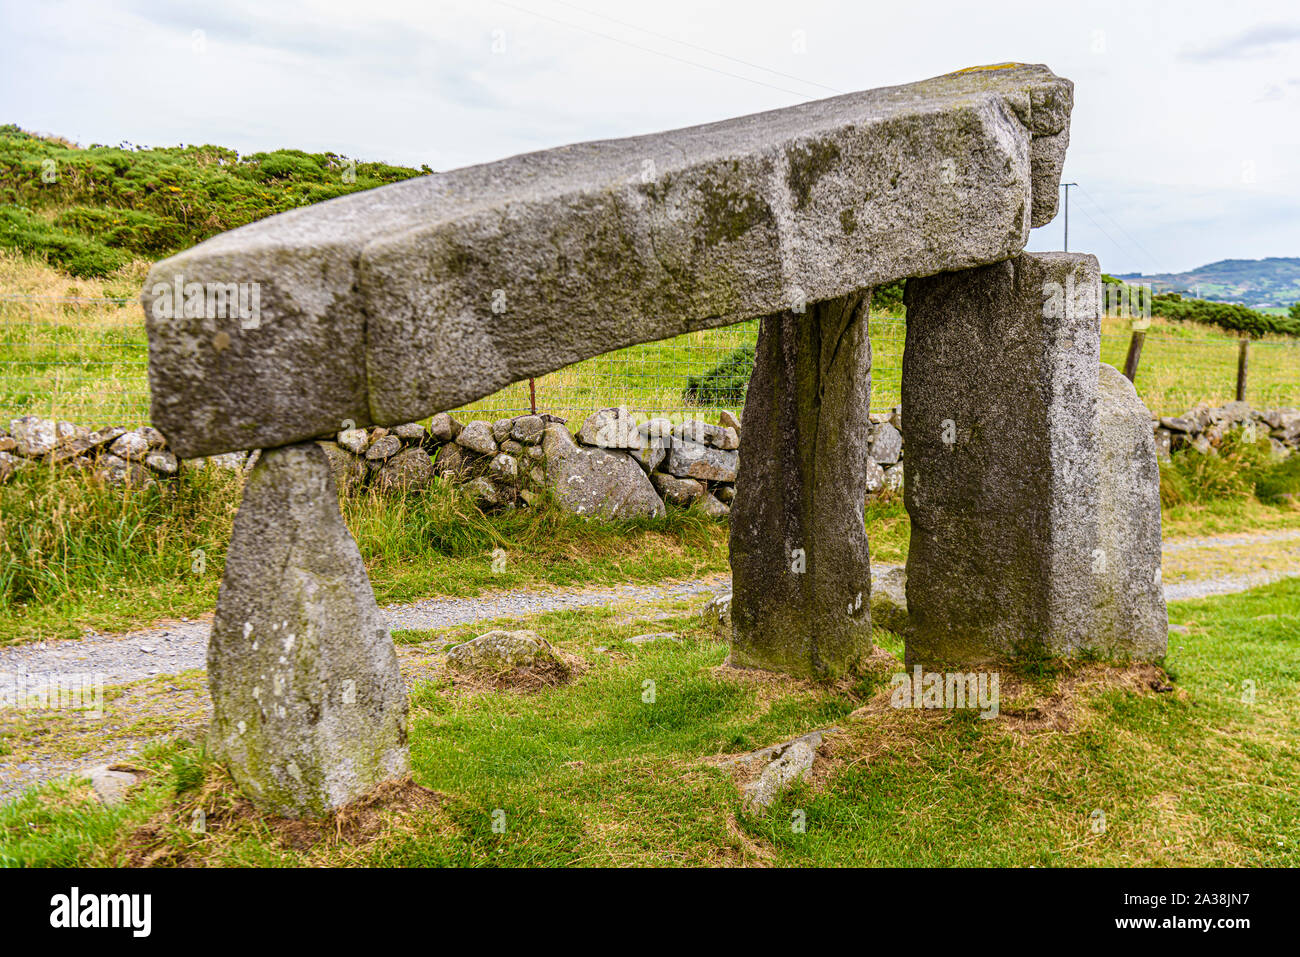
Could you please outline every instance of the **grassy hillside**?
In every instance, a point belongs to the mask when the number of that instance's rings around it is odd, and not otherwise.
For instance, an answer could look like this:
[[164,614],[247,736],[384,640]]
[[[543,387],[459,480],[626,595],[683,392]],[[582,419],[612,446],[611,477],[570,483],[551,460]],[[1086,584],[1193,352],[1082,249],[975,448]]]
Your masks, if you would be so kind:
[[1268,304],[1285,307],[1300,300],[1300,257],[1271,257],[1258,260],[1222,260],[1182,273],[1144,275],[1135,273],[1117,277],[1151,284],[1156,293],[1174,292],[1213,301],[1242,303],[1248,306]]
[[213,145],[154,148],[95,146],[81,148],[56,137],[41,137],[9,125],[0,126],[0,245],[42,257],[74,277],[104,277],[138,259],[154,261],[191,246],[211,236],[282,211],[431,172],[373,162],[359,163],[335,153],[310,153],[287,149],[241,156],[233,150]]

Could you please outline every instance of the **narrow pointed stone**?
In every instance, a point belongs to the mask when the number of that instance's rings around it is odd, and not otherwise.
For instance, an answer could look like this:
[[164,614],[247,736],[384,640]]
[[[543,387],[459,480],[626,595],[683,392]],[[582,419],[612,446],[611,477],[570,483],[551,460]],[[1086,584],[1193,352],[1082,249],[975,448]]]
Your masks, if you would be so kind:
[[248,479],[234,525],[208,651],[208,671],[214,711],[210,744],[248,796],[262,809],[290,817],[323,815],[360,795],[382,780],[408,771],[407,702],[393,643],[375,600],[359,551],[339,512],[335,485],[326,454],[315,442],[265,450]]

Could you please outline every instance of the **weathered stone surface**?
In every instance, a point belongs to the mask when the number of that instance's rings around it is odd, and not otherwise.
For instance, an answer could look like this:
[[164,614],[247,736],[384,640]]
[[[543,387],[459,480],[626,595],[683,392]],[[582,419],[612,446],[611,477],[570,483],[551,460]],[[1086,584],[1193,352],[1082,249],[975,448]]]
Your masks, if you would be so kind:
[[737,452],[718,449],[683,439],[674,439],[665,467],[667,471],[675,476],[717,482],[735,482],[737,473],[738,463]]
[[701,617],[706,625],[729,638],[732,625],[732,593],[730,591],[712,596],[705,604],[701,610]]
[[[144,286],[154,420],[182,457],[287,443],[336,432],[341,422],[396,424],[465,404],[507,385],[613,349],[827,300],[890,280],[998,261],[1016,253],[1052,208],[1072,97],[1072,85],[1041,66],[1004,64],[656,135],[570,146],[414,179],[284,213],[216,237],[155,266]],[[175,288],[257,284],[258,315],[244,318],[228,307],[188,311]]]
[[576,435],[577,440],[583,444],[602,448],[626,450],[638,447],[640,443],[638,431],[638,424],[625,405],[620,407],[601,409],[588,416]]
[[908,613],[906,595],[906,572],[904,567],[894,567],[882,568],[875,565],[872,569],[871,579],[872,583],[870,605],[871,615],[873,624],[901,634],[905,634],[908,620]]
[[577,514],[621,519],[642,516],[663,516],[666,509],[641,467],[625,452],[578,446],[564,425],[551,424],[546,427],[542,445],[546,458],[545,465],[548,482],[554,491],[556,501]]
[[518,460],[512,456],[503,452],[495,456],[489,464],[489,470],[505,482],[516,482],[519,476]]
[[250,475],[234,525],[208,651],[208,678],[213,700],[212,747],[248,796],[262,809],[289,816],[322,815],[360,795],[383,779],[407,772],[406,697],[393,644],[374,598],[360,554],[339,514],[336,491],[325,452],[313,442],[266,451]]
[[681,479],[663,473],[655,472],[649,476],[655,489],[663,498],[665,502],[682,507],[686,507],[706,493],[705,487],[701,482],[691,479]]
[[365,429],[350,429],[339,432],[337,436],[337,445],[359,456],[365,453],[370,441],[368,433]]
[[502,418],[494,421],[491,426],[493,440],[499,445],[509,439],[515,420],[512,418]]
[[733,429],[718,425],[713,425],[698,419],[689,419],[674,428],[673,433],[674,438],[711,446],[718,449],[731,450],[737,449],[739,444],[738,433]]
[[875,427],[870,449],[871,458],[881,466],[889,466],[897,463],[902,453],[903,440],[900,432],[889,423],[883,423]]
[[432,437],[441,442],[446,442],[455,439],[463,427],[461,423],[448,413],[444,412],[439,412],[430,419],[429,430]]
[[672,434],[673,428],[671,421],[662,417],[651,419],[638,427],[635,446],[628,451],[647,473],[651,473],[662,464],[673,442]]
[[825,736],[838,730],[830,728],[807,734],[781,744],[772,746],[721,762],[723,766],[747,766],[761,768],[758,775],[745,786],[742,793],[743,803],[754,812],[762,814],[781,793],[792,786],[796,780],[805,777],[811,772],[816,756]]
[[1167,460],[1170,458],[1172,449],[1172,433],[1167,429],[1161,428],[1156,430],[1153,435],[1154,446],[1157,458]]
[[629,644],[649,644],[662,641],[670,641],[676,643],[680,643],[681,639],[676,633],[670,632],[663,632],[659,633],[649,633],[630,637],[624,639],[624,643]]
[[879,493],[884,486],[885,478],[883,468],[870,457],[864,468],[864,476],[863,483],[866,494],[871,495]]
[[541,441],[546,423],[539,415],[525,415],[515,419],[511,432],[511,439],[526,445],[533,445]]
[[10,421],[9,430],[15,441],[18,454],[27,457],[35,457],[46,454],[54,449],[60,443],[55,421],[28,415]]
[[790,312],[764,317],[760,325],[755,366],[745,404],[740,453],[742,468],[731,509],[730,546],[734,598],[731,664],[822,677],[842,674],[870,653],[870,575],[864,513],[871,356],[867,327],[868,290],[858,294],[810,306],[805,314]]
[[465,448],[482,455],[493,455],[498,451],[491,427],[486,421],[476,420],[466,425],[456,437],[455,442]]
[[112,443],[110,450],[113,454],[129,461],[142,460],[151,448],[149,441],[139,430],[126,432]]
[[145,457],[145,464],[157,472],[167,475],[175,475],[179,470],[179,464],[174,454],[169,451],[150,451]]
[[496,630],[455,646],[447,654],[448,662],[463,670],[499,672],[534,666],[539,663],[559,661],[552,646],[533,631],[525,630],[514,631]]
[[435,467],[438,474],[442,475],[450,473],[451,477],[459,477],[468,469],[472,455],[458,444],[453,442],[442,446],[438,452]]
[[[1147,642],[1111,633],[1106,616],[1092,611],[1099,595],[1099,512],[1102,485],[1097,428],[1100,276],[1094,257],[1053,253],[1023,255],[1005,263],[908,282],[908,325],[903,367],[903,406],[907,444],[905,498],[913,529],[907,567],[909,621],[906,662],[940,669],[949,665],[976,665],[1024,655],[1071,656],[1087,651],[1142,653]],[[1141,425],[1150,442],[1149,415]]]
[[711,493],[706,492],[699,500],[701,509],[709,516],[713,518],[719,518],[728,516],[730,512],[730,507],[725,504]]
[[897,491],[903,487],[904,481],[904,468],[901,462],[884,470],[883,475],[883,488],[892,491]]
[[464,486],[465,491],[482,507],[490,508],[504,504],[507,498],[503,490],[497,487],[492,481],[485,477],[480,476],[473,479]]
[[393,428],[393,434],[405,441],[421,442],[425,438],[426,434],[424,426],[418,422],[399,424]]
[[101,803],[110,806],[121,805],[126,799],[129,789],[139,781],[140,775],[130,770],[112,765],[98,765],[83,773],[89,780],[96,796]]
[[99,481],[115,486],[124,486],[136,488],[148,488],[156,483],[149,469],[139,462],[130,462],[114,454],[101,456],[94,474]]
[[395,434],[386,434],[372,441],[365,453],[365,458],[372,462],[382,462],[394,456],[402,447],[401,439]]
[[408,491],[419,491],[431,484],[436,474],[431,456],[423,448],[416,447],[403,450],[385,462],[376,475],[375,481],[378,488],[382,491],[393,489],[404,489]]
[[364,460],[343,450],[338,443],[323,441],[318,443],[326,454],[337,489],[344,495],[351,494],[363,485],[368,475]]
[[722,410],[719,415],[719,424],[724,427],[734,429],[739,435],[740,425],[740,421],[734,414],[727,410]]
[[14,455],[7,451],[0,451],[0,482],[6,481],[11,478],[16,471],[31,464],[27,459]]
[[1110,365],[1100,365],[1096,429],[1099,486],[1096,549],[1093,554],[1093,567],[1096,647],[1107,654],[1149,660],[1161,658],[1166,652],[1168,617],[1161,579],[1161,513],[1158,464],[1148,411],[1128,379]]

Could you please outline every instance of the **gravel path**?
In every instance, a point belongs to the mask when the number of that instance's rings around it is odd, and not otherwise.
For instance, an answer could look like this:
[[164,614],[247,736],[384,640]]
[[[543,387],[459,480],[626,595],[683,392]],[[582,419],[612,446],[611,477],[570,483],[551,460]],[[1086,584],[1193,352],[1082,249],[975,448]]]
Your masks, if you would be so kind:
[[[169,622],[147,629],[116,635],[87,633],[83,638],[26,644],[0,649],[0,675],[53,672],[102,674],[105,685],[117,685],[160,675],[168,675],[205,667],[207,642],[211,626],[210,615],[201,620]],[[440,629],[473,622],[537,614],[541,612],[615,604],[700,597],[725,587],[730,579],[723,574],[697,580],[641,585],[627,585],[567,591],[524,589],[494,593],[475,598],[432,598],[409,604],[383,608],[390,630]]]
[[[204,667],[211,616],[198,620],[169,622],[147,629],[123,634],[103,635],[90,632],[80,639],[26,644],[0,649],[0,674],[79,672],[102,674],[106,684],[115,685]],[[562,590],[518,589],[472,598],[432,598],[409,604],[387,606],[384,611],[391,630],[440,629],[473,622],[532,615],[543,612],[632,602],[683,599],[703,596],[726,586],[729,579],[725,574],[683,582]],[[1300,573],[1300,567],[1250,571],[1164,585],[1167,600],[1176,601],[1242,591]],[[1270,532],[1184,539],[1164,544],[1161,550],[1167,554],[1191,549],[1240,550],[1267,542],[1300,540],[1300,530],[1289,529]]]

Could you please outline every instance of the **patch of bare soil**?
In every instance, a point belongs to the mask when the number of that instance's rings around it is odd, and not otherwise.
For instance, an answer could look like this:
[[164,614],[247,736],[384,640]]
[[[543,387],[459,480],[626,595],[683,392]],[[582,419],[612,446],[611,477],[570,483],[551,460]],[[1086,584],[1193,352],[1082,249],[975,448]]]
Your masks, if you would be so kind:
[[382,782],[371,791],[326,817],[293,819],[268,814],[255,808],[225,773],[207,782],[197,794],[182,797],[129,834],[124,844],[127,867],[207,867],[217,856],[214,851],[249,837],[280,851],[320,855],[364,848],[385,836],[426,829],[432,817],[441,828],[450,826],[443,813],[444,796],[414,783],[409,777]]

